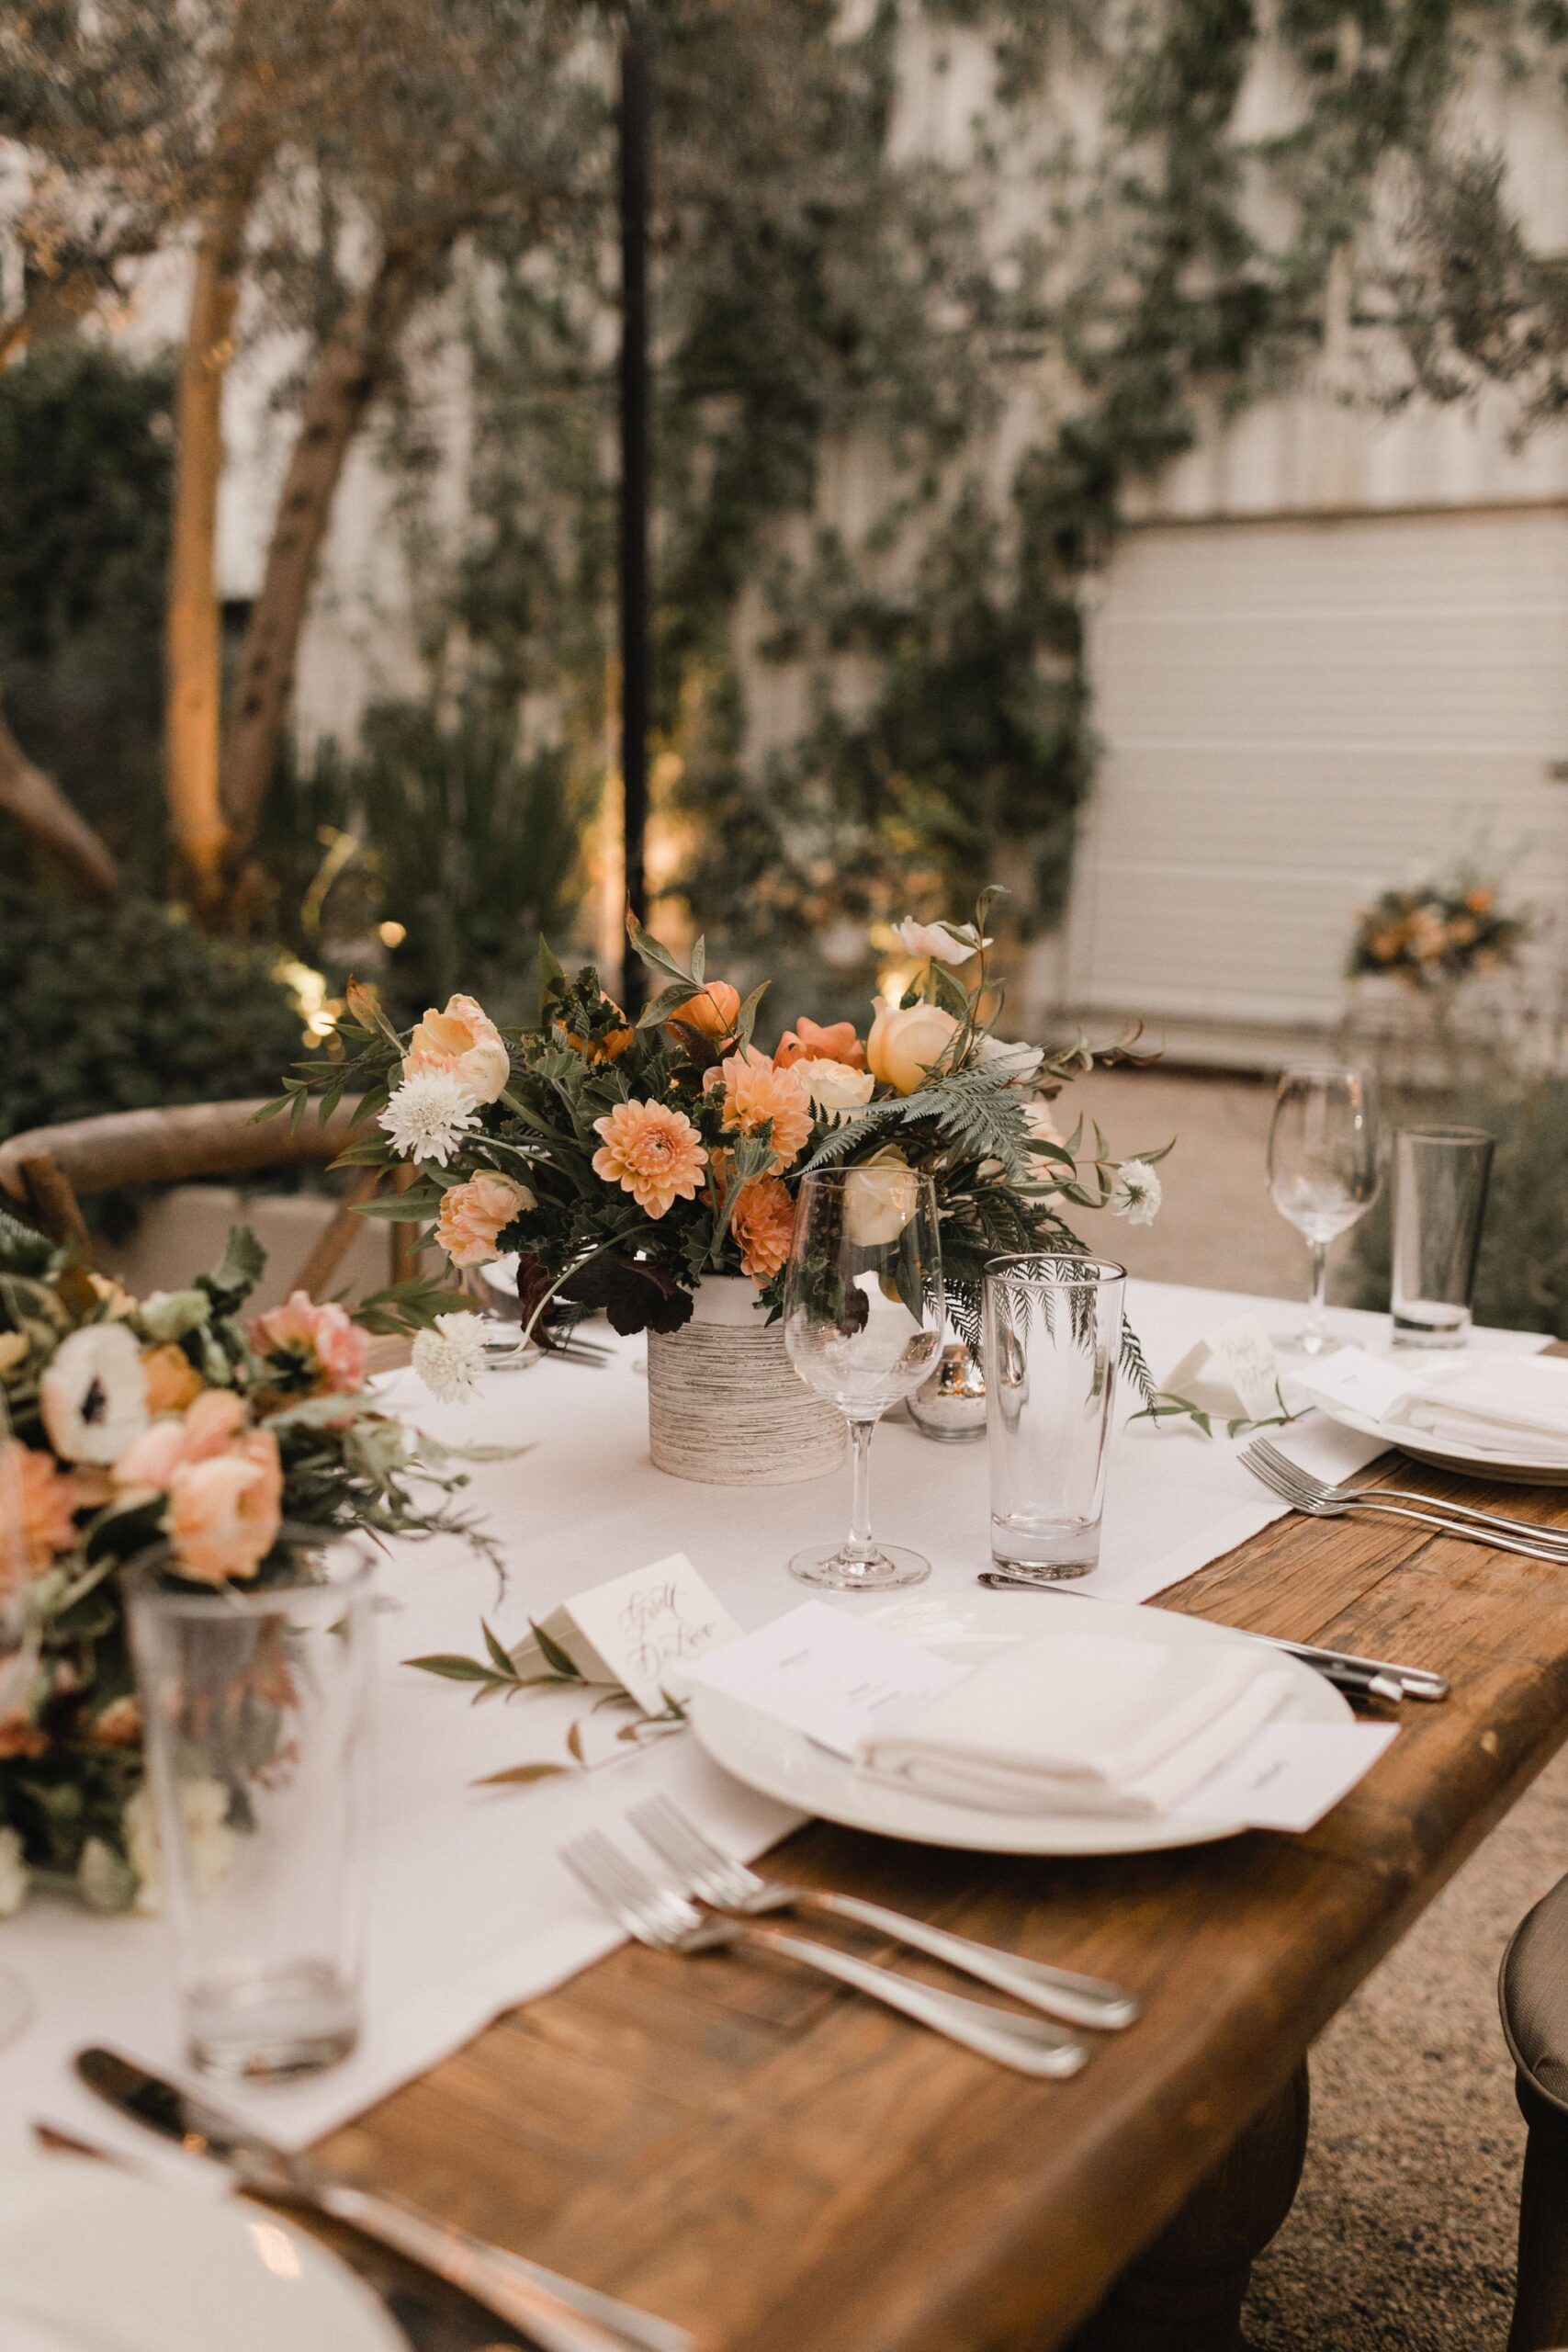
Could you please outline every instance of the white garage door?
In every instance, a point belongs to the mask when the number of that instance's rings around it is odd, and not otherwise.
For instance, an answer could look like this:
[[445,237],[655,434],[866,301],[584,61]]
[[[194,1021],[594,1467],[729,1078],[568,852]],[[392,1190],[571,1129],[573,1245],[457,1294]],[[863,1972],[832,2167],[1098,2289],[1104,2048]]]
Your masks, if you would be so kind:
[[1495,860],[1517,855],[1510,888],[1551,916],[1563,902],[1568,869],[1568,784],[1551,775],[1568,762],[1568,513],[1562,509],[1141,527],[1122,542],[1089,639],[1102,762],[1078,856],[1067,944],[1069,989],[1086,1011],[1146,1012],[1162,1021],[1286,1026],[1331,1023],[1344,1007],[1342,970],[1356,909],[1383,888],[1438,877],[1477,842]]

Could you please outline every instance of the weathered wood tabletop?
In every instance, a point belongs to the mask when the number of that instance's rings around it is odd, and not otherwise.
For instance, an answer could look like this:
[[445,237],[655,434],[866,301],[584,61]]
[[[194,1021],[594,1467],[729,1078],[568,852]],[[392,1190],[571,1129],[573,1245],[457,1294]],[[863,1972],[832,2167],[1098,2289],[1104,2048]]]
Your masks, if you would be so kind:
[[[627,1948],[523,2009],[324,2144],[327,2159],[399,2188],[445,2216],[687,2325],[703,2352],[1044,2352],[1088,2326],[1083,2343],[1214,2351],[1232,2343],[1248,2260],[1283,2216],[1300,2167],[1304,2056],[1314,2035],[1554,1752],[1568,1730],[1568,1572],[1384,1520],[1317,1523],[1289,1517],[1164,1597],[1161,1606],[1439,1669],[1454,1685],[1447,1703],[1403,1708],[1404,1733],[1367,1781],[1310,1836],[1248,1835],[1204,1848],[1139,1857],[1060,1861],[953,1855],[812,1826],[780,1852],[792,1877],[852,1888],[1032,1954],[1127,1982],[1146,2004],[1134,2029],[1097,2040],[1093,2063],[1071,2084],[1038,2085],[1002,2071],[798,1970],[738,1951],[692,1962]],[[1566,1527],[1568,1492],[1454,1483],[1422,1468],[1422,1486]],[[1390,2052],[1388,2098],[1398,2100],[1397,2053]]]

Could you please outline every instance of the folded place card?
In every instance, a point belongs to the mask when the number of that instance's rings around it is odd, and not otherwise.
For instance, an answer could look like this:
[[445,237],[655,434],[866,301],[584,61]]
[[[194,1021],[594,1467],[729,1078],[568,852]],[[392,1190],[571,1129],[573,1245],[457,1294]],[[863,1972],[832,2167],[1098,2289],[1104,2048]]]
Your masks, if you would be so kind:
[[1221,1326],[1193,1347],[1169,1373],[1163,1385],[1166,1394],[1190,1398],[1208,1410],[1234,1419],[1238,1404],[1241,1417],[1250,1420],[1273,1420],[1284,1413],[1274,1347],[1259,1320],[1251,1314],[1242,1314]]
[[[589,1681],[625,1689],[648,1714],[662,1714],[683,1691],[691,1661],[736,1640],[741,1630],[683,1555],[676,1554],[579,1594],[543,1619],[541,1631]],[[545,1655],[532,1635],[512,1654],[524,1670]]]

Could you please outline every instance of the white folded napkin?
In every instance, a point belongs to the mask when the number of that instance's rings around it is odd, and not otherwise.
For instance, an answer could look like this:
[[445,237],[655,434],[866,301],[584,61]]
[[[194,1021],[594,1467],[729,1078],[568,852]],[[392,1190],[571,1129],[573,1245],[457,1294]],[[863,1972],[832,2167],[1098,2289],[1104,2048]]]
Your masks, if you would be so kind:
[[1392,1417],[1438,1439],[1505,1456],[1520,1453],[1568,1464],[1568,1358],[1489,1356],[1414,1375],[1407,1395]]
[[1021,1813],[1069,1812],[1133,1816],[1153,1815],[1172,1805],[1225,1762],[1280,1708],[1290,1679],[1264,1649],[1242,1643],[1154,1644],[1101,1635],[1059,1635],[1012,1645],[946,1690],[878,1720],[861,1743],[855,1760],[863,1769],[936,1798]]

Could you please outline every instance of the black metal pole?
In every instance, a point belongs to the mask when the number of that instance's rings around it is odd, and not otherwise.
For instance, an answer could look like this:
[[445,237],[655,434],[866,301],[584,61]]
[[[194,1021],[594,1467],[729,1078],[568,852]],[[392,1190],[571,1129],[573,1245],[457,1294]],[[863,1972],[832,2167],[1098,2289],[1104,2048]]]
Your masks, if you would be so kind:
[[[648,813],[648,747],[650,716],[650,664],[649,589],[649,412],[648,257],[650,178],[649,26],[645,0],[628,0],[621,56],[619,151],[622,324],[619,377],[620,483],[619,567],[624,866],[627,905],[639,921],[647,920],[645,842]],[[639,1009],[644,991],[643,968],[628,949],[623,960],[622,1001],[628,1012]]]

